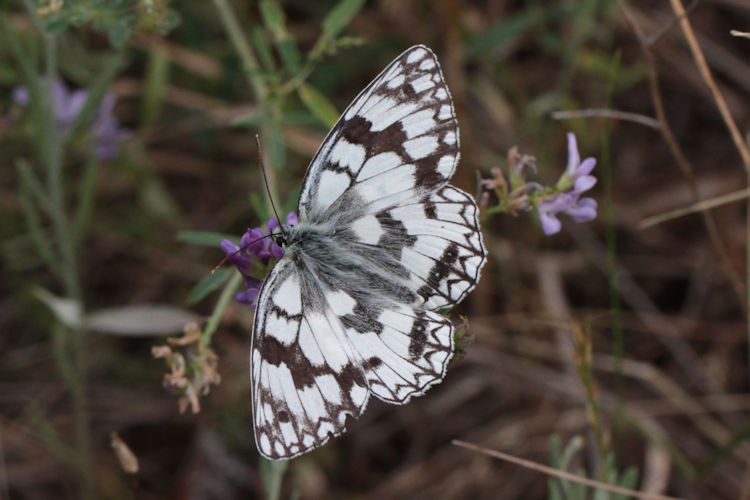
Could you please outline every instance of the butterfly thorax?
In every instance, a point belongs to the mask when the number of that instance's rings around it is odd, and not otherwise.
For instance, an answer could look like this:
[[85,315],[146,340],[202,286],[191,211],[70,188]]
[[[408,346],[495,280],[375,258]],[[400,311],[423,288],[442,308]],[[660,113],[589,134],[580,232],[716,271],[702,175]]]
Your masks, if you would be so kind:
[[369,295],[370,299],[378,302],[388,297],[388,301],[406,304],[412,304],[419,301],[414,289],[407,283],[408,271],[395,259],[380,248],[358,244],[356,238],[350,230],[329,225],[302,223],[285,229],[285,260],[289,259],[296,266],[302,282],[314,279],[315,283],[313,287],[322,290],[344,290],[355,296]]
[[285,227],[283,239],[285,252],[293,261],[299,263],[306,258],[330,258],[330,254],[334,251],[332,237],[335,232],[330,228],[304,223],[297,224],[299,225]]

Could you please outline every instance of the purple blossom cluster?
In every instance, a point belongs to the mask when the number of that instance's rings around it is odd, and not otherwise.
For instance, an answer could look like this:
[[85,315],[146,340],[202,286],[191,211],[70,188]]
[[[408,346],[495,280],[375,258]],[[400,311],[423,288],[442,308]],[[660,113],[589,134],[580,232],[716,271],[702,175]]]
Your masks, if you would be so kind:
[[[129,131],[120,127],[119,122],[113,112],[116,101],[116,97],[111,93],[107,93],[102,100],[96,114],[90,130],[93,141],[94,153],[99,159],[113,159],[119,151],[121,143],[128,139],[131,135]],[[63,133],[67,131],[82,110],[89,96],[89,91],[85,89],[71,91],[62,80],[57,79],[52,85],[51,94],[52,105],[57,127]],[[12,97],[15,103],[23,107],[28,107],[30,100],[28,89],[22,86],[14,89]]]
[[[274,230],[282,226],[276,218],[270,218],[267,224],[265,233],[258,227],[249,229],[242,235],[239,246],[230,240],[224,239],[221,243],[221,247],[230,261],[240,272],[244,278],[245,290],[237,293],[234,298],[242,303],[256,307],[258,295],[269,265],[273,259],[278,260],[284,255],[284,250],[274,240],[271,236]],[[286,215],[286,226],[293,226],[298,224],[298,217],[293,211]]]
[[595,219],[597,214],[597,203],[592,197],[581,198],[582,194],[590,189],[596,184],[597,180],[591,173],[596,164],[596,159],[590,157],[581,161],[574,133],[568,133],[568,162],[566,170],[556,185],[557,193],[549,199],[542,200],[538,206],[538,210],[543,232],[547,235],[555,234],[561,230],[561,223],[557,217],[558,213],[566,213],[572,217],[575,222],[585,222]]

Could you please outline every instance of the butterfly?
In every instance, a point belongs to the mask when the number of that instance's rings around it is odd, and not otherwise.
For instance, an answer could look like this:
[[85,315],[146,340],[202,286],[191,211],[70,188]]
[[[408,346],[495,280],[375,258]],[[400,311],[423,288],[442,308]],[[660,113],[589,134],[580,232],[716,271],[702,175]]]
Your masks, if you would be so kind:
[[478,208],[472,196],[449,184],[459,160],[459,132],[452,100],[436,57],[430,49],[418,44],[398,56],[356,97],[327,135],[306,172],[298,206],[299,224],[285,227],[277,236],[285,255],[275,264],[260,290],[254,321],[251,352],[252,404],[256,447],[265,458],[276,460],[293,458],[322,445],[344,432],[349,421],[360,416],[373,396],[388,403],[403,405],[443,379],[454,348],[454,328],[450,320],[438,313],[458,304],[477,284],[486,256],[478,221]]

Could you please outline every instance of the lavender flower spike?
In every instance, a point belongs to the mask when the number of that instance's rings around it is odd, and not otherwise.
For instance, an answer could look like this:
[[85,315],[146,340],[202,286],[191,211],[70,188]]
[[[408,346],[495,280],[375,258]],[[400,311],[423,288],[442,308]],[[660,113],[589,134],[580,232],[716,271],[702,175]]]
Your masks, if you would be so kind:
[[[113,113],[116,99],[115,94],[107,93],[104,97],[97,111],[90,129],[94,156],[104,160],[114,158],[119,151],[120,145],[131,136],[130,132],[122,127]],[[85,89],[71,91],[62,80],[58,79],[51,83],[50,95],[57,128],[61,133],[65,133],[83,109],[89,95],[89,91]],[[22,86],[14,89],[12,95],[14,102],[25,109],[30,103],[30,96],[27,88]]]
[[557,193],[551,198],[541,201],[538,206],[539,215],[543,231],[547,235],[555,234],[561,230],[561,223],[557,217],[560,212],[564,212],[571,216],[575,222],[586,222],[594,219],[597,214],[597,202],[592,198],[581,198],[582,194],[590,189],[596,184],[597,180],[591,173],[596,164],[596,159],[590,157],[581,161],[574,133],[568,133],[568,162],[565,173],[561,177],[556,186]]
[[[241,238],[239,246],[229,240],[222,240],[221,247],[228,257],[230,262],[235,265],[243,276],[246,289],[236,294],[235,299],[241,303],[248,304],[255,308],[262,283],[271,265],[284,255],[284,250],[274,240],[272,236],[274,229],[282,227],[278,220],[272,218],[267,222],[265,234],[260,227],[248,229]],[[298,224],[298,217],[293,211],[286,216],[286,226],[292,226]]]

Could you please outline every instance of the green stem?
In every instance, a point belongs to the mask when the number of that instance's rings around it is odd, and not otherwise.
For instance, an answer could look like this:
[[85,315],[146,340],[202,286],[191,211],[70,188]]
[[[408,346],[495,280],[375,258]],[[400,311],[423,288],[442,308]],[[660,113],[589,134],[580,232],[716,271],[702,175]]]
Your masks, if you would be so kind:
[[272,124],[265,124],[261,126],[261,140],[264,145],[263,152],[264,164],[272,166],[266,170],[270,193],[277,200],[275,168],[279,168],[279,165],[274,165],[269,161],[270,155],[270,149],[267,145],[272,133],[273,124],[280,121],[281,111],[277,103],[269,99],[268,91],[261,73],[259,63],[245,35],[235,14],[227,0],[213,0],[223,25],[241,62],[246,76],[254,92],[256,101],[262,114],[268,114],[272,116]]
[[283,476],[287,468],[289,461],[272,461],[262,458],[260,465],[260,473],[263,480],[266,497],[267,500],[278,500],[280,496]]
[[[59,250],[60,260],[58,268],[68,297],[78,303],[83,311],[83,295],[78,266],[74,237],[66,213],[63,174],[63,158],[64,152],[55,114],[52,89],[57,78],[57,49],[54,35],[43,32],[45,73],[45,80],[41,97],[44,120],[40,142],[41,159],[47,170],[47,187],[51,207],[50,216],[54,236]],[[70,330],[70,350],[64,349],[62,354],[71,358],[69,362],[74,368],[74,378],[68,383],[73,403],[76,448],[80,462],[79,479],[82,498],[95,498],[95,489],[91,467],[89,418],[87,408],[86,377],[85,334],[83,327]]]
[[234,295],[242,280],[242,275],[236,271],[225,286],[203,331],[201,339],[201,347],[206,348],[210,345],[211,339],[218,327],[220,321],[227,307]]
[[[272,120],[261,125],[261,140],[264,145],[262,153],[265,165],[271,165],[266,171],[266,175],[270,196],[278,198],[276,194],[276,178],[274,169],[282,166],[265,160],[271,159],[271,148],[267,147],[269,141],[274,140],[274,128],[280,125],[282,113],[277,101],[269,98],[267,88],[260,72],[260,66],[241,28],[238,20],[227,0],[213,0],[226,31],[242,63],[247,78],[254,92],[256,101],[261,113],[272,116]],[[223,312],[241,281],[241,274],[237,272],[225,287],[214,311],[204,331],[201,341],[204,347],[209,345],[212,334],[216,329]],[[275,500],[279,498],[283,476],[287,466],[287,462],[269,463],[265,460],[261,460],[261,472],[268,500]],[[272,200],[267,197],[266,204],[270,213]]]
[[260,67],[257,59],[241,28],[238,20],[228,1],[226,0],[213,0],[225,29],[242,63],[243,68],[254,91],[258,103],[264,104],[267,92],[263,79],[260,73]]
[[[602,175],[604,188],[607,254],[610,308],[612,315],[613,343],[613,355],[615,359],[615,376],[616,398],[614,438],[619,441],[624,422],[625,400],[625,381],[622,371],[622,361],[624,357],[624,338],[621,317],[621,304],[617,278],[617,243],[615,225],[613,194],[613,173],[611,168],[609,142],[610,120],[605,120],[603,126],[601,155]],[[607,91],[606,105],[609,106],[613,93],[620,62],[620,53],[618,52],[612,62],[610,70],[610,79]]]

